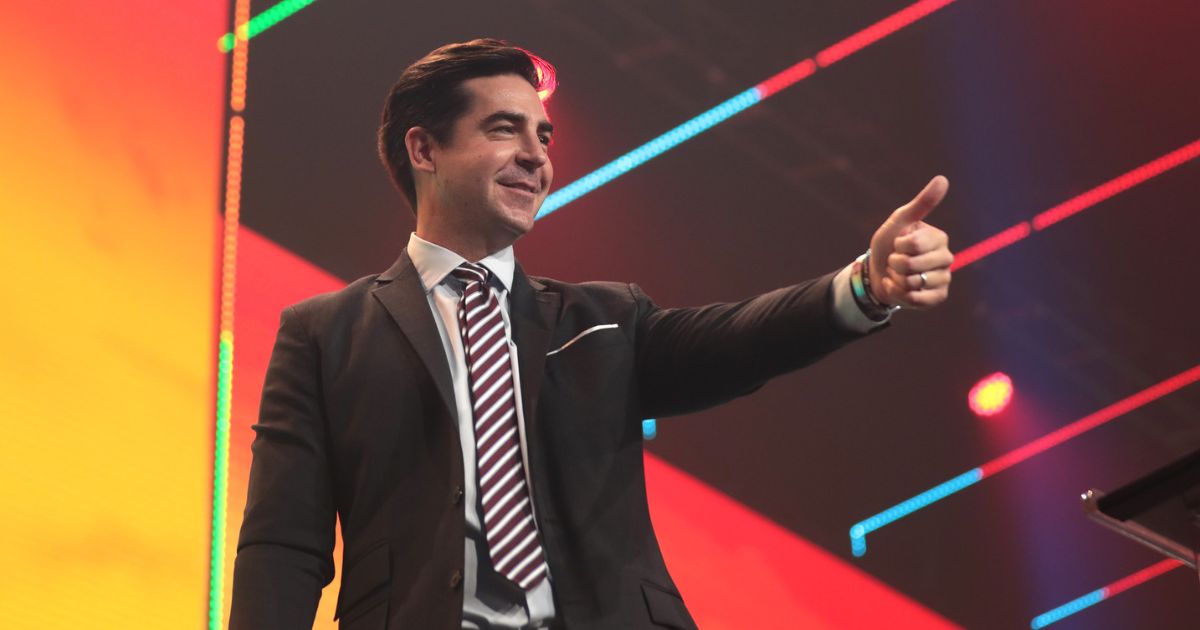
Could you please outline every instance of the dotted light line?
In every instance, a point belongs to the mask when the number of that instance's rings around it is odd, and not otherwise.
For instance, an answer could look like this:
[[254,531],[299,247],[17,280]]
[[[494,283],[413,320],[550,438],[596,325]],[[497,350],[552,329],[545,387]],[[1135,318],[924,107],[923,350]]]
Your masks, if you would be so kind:
[[1200,138],[1171,152],[1135,168],[1036,215],[1033,219],[1019,223],[956,253],[952,271],[960,269],[1030,236],[1035,231],[1041,231],[1148,180],[1187,163],[1200,156]]
[[237,49],[238,42],[244,42],[258,35],[311,4],[316,0],[283,0],[264,11],[252,19],[236,21],[235,31],[224,35],[217,42],[218,49],[224,54]]
[[844,39],[819,53],[815,58],[806,58],[761,82],[606,164],[548,196],[536,218],[541,219],[635,168],[758,103],[814,74],[821,67],[827,66],[861,50],[951,4],[956,0],[921,0]]
[[1081,434],[1098,427],[1195,382],[1200,381],[1200,364],[1192,368],[1112,404],[994,459],[980,466],[940,484],[854,525],[850,529],[851,550],[854,556],[860,557],[866,554],[866,535],[947,497]]
[[1091,592],[1035,617],[1030,624],[1031,630],[1038,630],[1115,596],[1120,593],[1144,583],[1184,564],[1174,559],[1165,559],[1106,586]]
[[[245,133],[245,121],[241,113],[245,107],[246,99],[248,39],[238,39],[233,46],[234,53],[231,63],[230,105],[231,113],[228,126],[223,218],[222,250],[218,326],[218,349],[213,468],[212,519],[210,530],[210,566],[208,620],[208,630],[221,630],[224,626],[224,610],[226,535],[230,423],[232,396],[232,378],[234,354],[234,307],[237,265],[237,240],[240,218],[240,203]],[[237,0],[234,10],[235,31],[244,28],[249,20],[250,0]]]

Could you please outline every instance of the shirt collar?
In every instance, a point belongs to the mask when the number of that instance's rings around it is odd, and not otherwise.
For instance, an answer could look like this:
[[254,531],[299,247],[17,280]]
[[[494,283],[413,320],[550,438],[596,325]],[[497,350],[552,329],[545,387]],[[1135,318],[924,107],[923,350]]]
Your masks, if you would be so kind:
[[[429,292],[438,285],[456,268],[467,260],[458,254],[448,249],[420,238],[413,231],[407,246],[407,252],[422,281],[425,292]],[[515,268],[514,248],[510,245],[476,262],[489,269],[494,276],[500,281],[507,292],[511,289]]]

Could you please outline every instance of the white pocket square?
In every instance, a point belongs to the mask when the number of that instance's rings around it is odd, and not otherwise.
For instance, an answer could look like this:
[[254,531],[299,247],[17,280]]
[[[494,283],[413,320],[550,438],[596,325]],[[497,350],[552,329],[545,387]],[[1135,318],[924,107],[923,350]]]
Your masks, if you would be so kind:
[[585,336],[598,331],[609,329],[615,329],[619,328],[619,324],[613,323],[611,324],[604,324],[593,326],[581,332],[572,338],[560,347],[547,353],[546,356],[550,356],[555,354],[564,350]]

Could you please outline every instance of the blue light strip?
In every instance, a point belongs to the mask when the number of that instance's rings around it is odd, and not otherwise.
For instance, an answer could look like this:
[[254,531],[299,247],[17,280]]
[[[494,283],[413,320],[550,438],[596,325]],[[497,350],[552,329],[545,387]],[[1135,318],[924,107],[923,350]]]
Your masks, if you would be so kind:
[[756,86],[733,97],[674,128],[549,195],[546,199],[536,218],[541,219],[565,205],[587,194],[635,168],[739,113],[762,100],[761,90]]
[[1030,626],[1033,630],[1038,630],[1079,612],[1100,602],[1106,598],[1106,588],[1101,588],[1069,602],[1036,617],[1031,621]]
[[886,510],[859,522],[850,528],[850,535],[852,552],[855,557],[860,557],[866,554],[866,535],[929,505],[976,483],[983,478],[982,468],[975,468],[968,472],[953,478],[900,503]]

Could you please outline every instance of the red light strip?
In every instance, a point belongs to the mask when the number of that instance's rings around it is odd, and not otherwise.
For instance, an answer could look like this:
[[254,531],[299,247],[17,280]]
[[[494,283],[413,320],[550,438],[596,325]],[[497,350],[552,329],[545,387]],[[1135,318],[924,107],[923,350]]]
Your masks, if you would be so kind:
[[1081,612],[1106,600],[1124,591],[1150,580],[1184,564],[1172,559],[1166,559],[1101,588],[1086,594],[1043,614],[1039,615],[1032,620],[1030,626],[1034,630],[1039,630]]
[[1032,223],[1035,230],[1042,230],[1132,187],[1200,156],[1200,139],[1092,189],[1034,217]]
[[811,76],[820,68],[834,63],[867,47],[954,2],[954,0],[921,0],[896,12],[824,49],[813,58],[806,58],[693,118],[557,190],[546,199],[536,217],[539,220],[673,148],[775,94]]
[[1033,233],[1029,222],[1023,222],[1004,230],[976,244],[966,248],[954,254],[954,261],[951,268],[954,271],[994,253],[1023,239]]
[[982,477],[986,478],[1030,458],[1079,435],[1193,383],[1200,380],[1200,364],[1190,369],[1119,401],[994,459],[980,466]]
[[1200,140],[1197,140],[1134,169],[1036,215],[1031,221],[1024,221],[966,248],[956,254],[951,270],[955,271],[994,253],[1023,239],[1036,230],[1040,231],[1152,178],[1184,164],[1200,156]]
[[1184,565],[1174,558],[1162,560],[1152,565],[1114,582],[1104,587],[1105,598],[1109,598],[1146,582],[1178,567]]
[[756,86],[760,93],[760,100],[775,94],[806,78],[816,72],[817,64],[811,59],[804,59],[760,83]]
[[895,13],[819,52],[815,58],[819,67],[827,67],[903,28],[950,4],[956,0],[921,0]]

